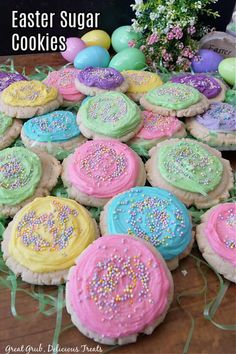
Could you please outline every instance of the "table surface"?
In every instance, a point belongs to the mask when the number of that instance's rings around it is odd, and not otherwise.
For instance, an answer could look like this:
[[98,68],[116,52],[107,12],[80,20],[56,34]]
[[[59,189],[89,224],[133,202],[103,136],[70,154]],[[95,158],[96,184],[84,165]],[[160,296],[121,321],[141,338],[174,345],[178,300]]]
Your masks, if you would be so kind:
[[[172,272],[175,286],[175,293],[174,300],[164,322],[154,332],[151,336],[141,336],[136,343],[110,350],[112,353],[123,354],[182,354],[191,325],[190,314],[194,320],[195,326],[188,352],[190,354],[236,354],[236,332],[219,329],[203,316],[205,302],[203,294],[197,294],[204,287],[204,279],[196,264],[196,260],[190,256],[182,260],[178,269]],[[35,351],[40,349],[40,343],[45,353],[51,352],[49,346],[52,342],[56,319],[55,315],[47,317],[41,314],[36,314],[38,302],[23,293],[17,293],[16,309],[21,319],[15,319],[12,315],[10,309],[10,289],[0,289],[0,354],[5,353],[6,346],[12,346],[11,350],[19,348],[23,345],[33,347]],[[60,335],[59,342],[61,353],[68,347],[67,353],[73,353],[76,347],[85,352],[96,349],[97,344],[84,336],[74,327],[65,331]],[[13,56],[14,64],[20,68],[25,67],[28,74],[35,66],[40,65],[60,66],[66,63],[59,54],[55,54],[27,55]],[[236,296],[235,285],[230,284],[221,304],[215,315],[214,320],[220,323],[229,325],[235,323],[236,315],[236,307],[235,300]],[[219,290],[219,282],[215,274],[204,265],[202,268],[208,283],[207,298],[207,304],[214,298]],[[236,160],[232,152],[222,154],[230,160],[235,169]],[[70,318],[64,309],[62,325],[65,326],[70,323]],[[191,293],[181,298],[181,308],[177,301],[177,295],[186,292]],[[6,61],[10,62],[9,57],[0,57],[0,65]],[[196,247],[192,253],[199,255]],[[106,351],[110,347],[100,346]],[[29,285],[25,285],[26,290]]]

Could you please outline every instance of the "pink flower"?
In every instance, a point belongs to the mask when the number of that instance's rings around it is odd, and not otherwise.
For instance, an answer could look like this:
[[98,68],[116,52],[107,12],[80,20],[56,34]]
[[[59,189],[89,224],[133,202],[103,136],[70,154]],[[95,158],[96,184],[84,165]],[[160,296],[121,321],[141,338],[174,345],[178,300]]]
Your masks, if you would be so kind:
[[163,56],[164,61],[168,62],[173,60],[173,58],[171,54],[166,52]]
[[197,31],[196,30],[195,26],[191,25],[193,26],[188,27],[187,32],[192,35],[193,34]]
[[151,45],[157,42],[158,42],[159,38],[158,34],[154,33],[152,33],[147,39],[147,41],[146,41],[148,45]]
[[167,39],[170,40],[174,39],[174,34],[172,32],[168,32],[167,35]]
[[178,26],[176,26],[172,28],[172,33],[174,34],[174,38],[177,39],[181,39],[183,37],[183,33],[181,28]]
[[192,51],[189,47],[185,47],[182,51],[182,55],[185,57],[190,58],[190,59],[194,57],[194,52],[192,52]]
[[146,46],[143,45],[138,49],[143,52],[144,50],[145,52]]
[[135,47],[136,45],[136,41],[135,40],[132,40],[128,41],[128,46],[131,47]]

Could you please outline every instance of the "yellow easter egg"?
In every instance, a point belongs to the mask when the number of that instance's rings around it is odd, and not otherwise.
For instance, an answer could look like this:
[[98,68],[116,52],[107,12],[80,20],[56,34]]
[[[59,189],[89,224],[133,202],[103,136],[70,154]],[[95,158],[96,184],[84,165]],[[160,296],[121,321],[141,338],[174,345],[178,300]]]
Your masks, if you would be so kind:
[[87,33],[83,36],[81,38],[87,46],[100,46],[108,50],[110,48],[111,42],[110,36],[104,31],[102,30],[93,30]]

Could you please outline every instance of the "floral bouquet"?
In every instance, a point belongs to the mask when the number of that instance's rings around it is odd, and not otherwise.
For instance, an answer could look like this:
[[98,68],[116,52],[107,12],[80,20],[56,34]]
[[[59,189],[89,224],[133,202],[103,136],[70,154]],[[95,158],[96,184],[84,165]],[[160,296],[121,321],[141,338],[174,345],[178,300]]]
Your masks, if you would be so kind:
[[163,67],[170,71],[178,71],[182,70],[186,71],[190,68],[191,60],[196,54],[198,47],[198,40],[205,34],[210,31],[209,27],[202,25],[199,19],[200,15],[204,14],[215,17],[219,16],[218,12],[213,12],[209,5],[218,1],[216,0],[140,0],[135,0],[135,4],[132,4],[131,6],[137,18],[132,20],[132,26],[134,30],[142,35],[139,43],[129,43],[130,46],[140,46],[140,50],[146,55],[147,62],[151,70],[155,71]]

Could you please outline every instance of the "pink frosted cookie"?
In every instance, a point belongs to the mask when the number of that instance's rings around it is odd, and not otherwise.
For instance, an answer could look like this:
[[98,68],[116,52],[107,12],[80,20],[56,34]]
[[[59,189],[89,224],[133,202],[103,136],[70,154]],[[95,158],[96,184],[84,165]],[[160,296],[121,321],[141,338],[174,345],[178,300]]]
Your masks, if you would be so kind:
[[236,203],[226,203],[224,204],[220,204],[207,211],[202,217],[202,223],[197,226],[196,234],[198,246],[201,251],[203,256],[211,266],[212,266],[221,274],[226,278],[235,283],[236,283]]
[[156,327],[163,321],[173,298],[173,281],[170,273],[160,253],[151,245],[144,241],[132,236],[110,235],[101,237],[94,242],[77,258],[76,265],[70,269],[66,290],[66,302],[67,310],[71,315],[72,321],[82,333],[98,342],[111,345],[135,342],[139,333],[151,334]]
[[62,179],[69,196],[85,205],[98,206],[102,206],[106,204],[110,198],[126,190],[135,186],[141,186],[145,184],[146,176],[144,166],[139,156],[131,149],[126,145],[115,140],[107,140],[102,140],[88,141],[75,150],[74,154],[67,157],[63,162],[63,166]]
[[148,111],[143,111],[142,114],[144,123],[143,126],[133,139],[131,139],[128,143],[139,155],[144,156],[148,155],[148,151],[158,143],[164,140],[175,137],[177,138],[181,138],[186,136],[186,131],[183,123],[179,121],[176,117],[168,116],[163,116],[159,114]]
[[62,96],[64,101],[63,104],[66,106],[73,104],[79,103],[83,100],[85,96],[80,92],[78,90],[75,85],[75,80],[80,70],[73,68],[65,68],[57,71],[50,72],[44,82],[46,85],[56,87]]

